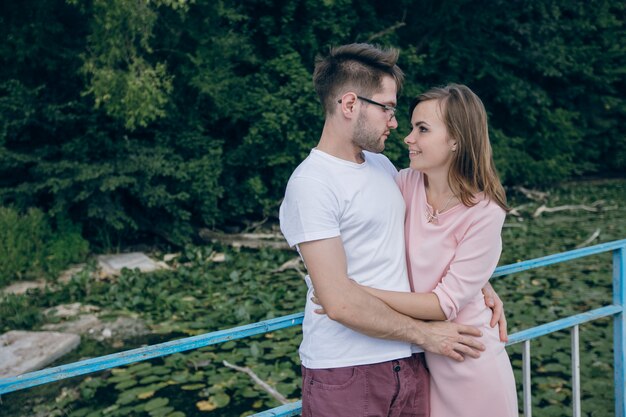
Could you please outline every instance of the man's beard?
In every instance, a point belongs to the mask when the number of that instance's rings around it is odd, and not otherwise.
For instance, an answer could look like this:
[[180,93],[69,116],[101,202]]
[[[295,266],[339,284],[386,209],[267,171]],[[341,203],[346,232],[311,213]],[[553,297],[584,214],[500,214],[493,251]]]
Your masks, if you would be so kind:
[[379,153],[383,151],[385,147],[384,141],[381,138],[383,132],[380,133],[375,131],[368,125],[362,112],[358,117],[353,136],[352,143],[364,150],[375,153]]

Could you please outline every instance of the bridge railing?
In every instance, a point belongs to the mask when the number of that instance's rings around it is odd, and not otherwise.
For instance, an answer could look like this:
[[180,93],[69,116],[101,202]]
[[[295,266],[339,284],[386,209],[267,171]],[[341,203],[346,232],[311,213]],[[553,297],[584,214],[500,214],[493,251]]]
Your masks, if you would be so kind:
[[[523,408],[525,417],[532,417],[531,396],[530,348],[531,340],[560,330],[571,329],[572,400],[574,417],[580,417],[581,413],[580,401],[579,342],[579,326],[584,323],[604,317],[613,316],[614,333],[613,338],[615,402],[615,417],[626,417],[626,404],[624,399],[626,395],[626,321],[624,317],[624,307],[626,303],[626,239],[588,247],[498,267],[491,278],[499,277],[611,251],[613,252],[613,289],[612,304],[586,312],[527,329],[510,335],[508,345],[523,343],[522,359],[523,363]],[[154,358],[265,333],[302,324],[303,312],[290,315],[246,325],[103,356],[7,378],[0,379],[0,395],[64,379],[112,368]],[[280,416],[285,417],[299,415],[302,402],[298,401],[256,414],[256,417]]]

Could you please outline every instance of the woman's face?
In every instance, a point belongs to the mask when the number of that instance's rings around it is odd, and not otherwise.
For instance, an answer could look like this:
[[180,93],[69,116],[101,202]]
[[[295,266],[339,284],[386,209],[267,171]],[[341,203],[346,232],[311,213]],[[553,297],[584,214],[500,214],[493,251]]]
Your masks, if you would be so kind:
[[453,152],[456,148],[456,141],[449,138],[447,129],[443,121],[440,106],[438,100],[427,100],[419,103],[414,109],[411,120],[412,132],[403,140],[409,147],[410,168],[432,175],[435,174],[443,174],[447,175],[453,156]]

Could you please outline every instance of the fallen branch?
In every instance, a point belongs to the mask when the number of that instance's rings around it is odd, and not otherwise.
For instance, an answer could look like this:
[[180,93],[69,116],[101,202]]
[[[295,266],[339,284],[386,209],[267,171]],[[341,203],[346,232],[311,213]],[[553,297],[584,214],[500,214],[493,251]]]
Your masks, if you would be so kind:
[[524,204],[519,206],[511,208],[508,213],[510,215],[517,217],[521,217],[520,209],[527,207],[530,204]]
[[271,271],[273,273],[279,273],[291,269],[295,270],[304,278],[306,275],[301,268],[302,264],[302,261],[300,257],[296,257],[284,263],[279,267]]
[[522,193],[523,195],[532,200],[547,200],[549,193],[547,192],[543,192],[535,190],[531,190],[526,188],[522,186],[515,186],[517,187],[513,187],[513,189]]
[[597,238],[598,238],[600,234],[600,230],[599,228],[595,230],[595,231],[590,237],[576,247],[576,248],[580,248],[586,246],[592,242]]
[[533,218],[537,218],[543,213],[548,213],[569,210],[583,210],[591,212],[598,212],[600,209],[596,206],[603,203],[602,201],[598,201],[590,205],[566,205],[554,207],[550,208],[543,205],[537,208],[533,215]]
[[261,226],[267,222],[269,218],[267,217],[266,217],[260,221],[251,223],[251,224],[246,227],[243,232],[244,233],[256,232]]
[[211,242],[220,242],[237,248],[242,247],[252,248],[255,249],[263,247],[268,247],[276,249],[289,249],[289,246],[282,235],[278,233],[262,233],[255,234],[251,233],[233,234],[228,234],[212,231],[208,229],[200,229],[198,234],[203,240]]
[[258,377],[250,368],[246,367],[240,367],[232,364],[224,360],[223,363],[226,367],[233,369],[237,371],[245,373],[250,376],[251,379],[264,390],[274,398],[282,404],[288,404],[289,400],[287,399],[281,394],[267,383]]

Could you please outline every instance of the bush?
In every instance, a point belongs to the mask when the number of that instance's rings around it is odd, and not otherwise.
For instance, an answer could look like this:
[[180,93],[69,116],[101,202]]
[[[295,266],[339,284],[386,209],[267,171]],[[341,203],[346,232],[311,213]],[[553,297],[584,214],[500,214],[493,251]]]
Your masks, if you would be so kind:
[[32,301],[28,296],[9,294],[0,301],[0,332],[5,332],[18,329],[24,330],[28,330],[32,329],[41,323],[42,317],[41,310],[38,305],[34,305]]
[[88,242],[82,238],[79,227],[64,219],[50,220],[40,209],[30,208],[24,214],[11,207],[0,207],[0,285],[4,285],[16,279],[35,278],[44,277],[48,278],[53,277],[70,264],[84,260],[89,250]]

